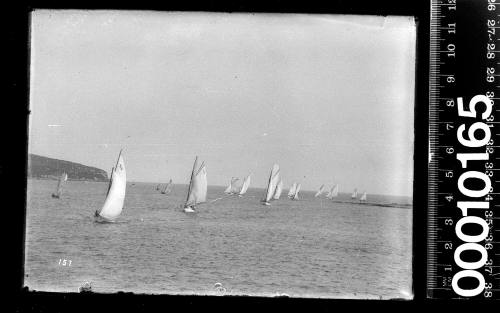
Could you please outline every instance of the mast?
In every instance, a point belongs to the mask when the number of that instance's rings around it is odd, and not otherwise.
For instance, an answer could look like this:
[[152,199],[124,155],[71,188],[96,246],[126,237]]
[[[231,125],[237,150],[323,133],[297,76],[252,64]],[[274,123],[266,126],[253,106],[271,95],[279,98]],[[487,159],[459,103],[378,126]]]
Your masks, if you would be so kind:
[[114,168],[116,168],[117,164],[118,165],[120,158],[120,157],[122,153],[123,148],[121,148],[119,154]]
[[188,190],[186,201],[186,205],[189,199],[189,195],[191,191],[192,183],[196,166],[198,160],[198,156],[196,156],[193,166],[193,167],[190,179],[190,183],[188,189]]
[[112,167],[110,174],[110,178],[108,183],[108,187],[106,195],[106,197],[109,193],[109,189],[110,191],[113,175],[114,167]]

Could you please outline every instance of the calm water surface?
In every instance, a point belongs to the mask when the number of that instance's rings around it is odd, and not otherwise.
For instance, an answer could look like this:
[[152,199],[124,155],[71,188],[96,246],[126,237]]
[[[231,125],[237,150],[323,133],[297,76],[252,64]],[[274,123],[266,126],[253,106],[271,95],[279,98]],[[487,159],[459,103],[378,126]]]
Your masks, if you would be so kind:
[[[214,288],[215,283],[221,283],[227,294],[240,294],[268,296],[284,293],[296,297],[363,298],[411,298],[412,208],[391,208],[349,203],[334,203],[325,199],[314,198],[314,192],[301,192],[302,199],[293,202],[284,195],[270,207],[259,204],[264,190],[250,188],[244,198],[233,196],[202,205],[197,214],[186,214],[177,209],[186,198],[187,185],[175,185],[171,195],[165,196],[155,190],[156,184],[138,183],[128,184],[124,210],[115,224],[98,224],[93,221],[93,214],[104,202],[108,183],[68,181],[61,199],[52,199],[51,194],[56,189],[57,181],[29,179],[28,184],[25,273],[25,285],[31,289],[44,291],[75,292],[86,281],[92,282],[94,291],[106,293],[120,291],[161,294],[224,294]],[[412,203],[408,198],[368,195],[369,201],[384,203]],[[208,186],[208,200],[222,197],[224,187]],[[341,193],[340,198],[348,200],[349,195]],[[59,263],[64,259],[68,260],[66,267]]]

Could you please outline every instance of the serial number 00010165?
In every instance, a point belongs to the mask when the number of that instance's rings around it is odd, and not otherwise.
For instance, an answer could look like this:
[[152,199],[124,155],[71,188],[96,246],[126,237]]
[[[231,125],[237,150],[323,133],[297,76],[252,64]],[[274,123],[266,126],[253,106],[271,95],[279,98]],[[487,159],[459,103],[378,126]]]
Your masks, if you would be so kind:
[[[499,25],[496,0],[432,0],[431,17],[429,132],[429,178],[427,226],[428,243],[427,250],[427,296],[433,298],[475,298],[494,299],[499,298],[500,268],[496,237],[499,233],[495,225],[500,194],[497,186],[499,172],[496,149],[500,149],[495,143],[499,137],[495,114],[499,109],[495,104],[498,92],[498,53],[495,46],[498,41],[496,31]],[[480,11],[480,16],[474,15]]]

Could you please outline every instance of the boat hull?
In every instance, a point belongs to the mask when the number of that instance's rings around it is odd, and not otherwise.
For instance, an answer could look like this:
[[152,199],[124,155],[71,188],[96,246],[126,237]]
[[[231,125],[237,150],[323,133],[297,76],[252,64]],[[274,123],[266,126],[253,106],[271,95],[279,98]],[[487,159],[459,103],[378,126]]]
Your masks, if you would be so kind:
[[262,202],[262,204],[266,206],[269,206],[272,205],[268,202]]
[[114,223],[115,220],[114,219],[110,219],[100,216],[102,215],[96,214],[95,213],[94,220],[95,222],[100,223]]
[[61,197],[59,195],[53,194],[52,193],[52,198],[60,199],[59,198]]
[[185,207],[184,209],[183,207],[183,212],[188,213],[192,213],[196,212],[193,208],[189,207]]

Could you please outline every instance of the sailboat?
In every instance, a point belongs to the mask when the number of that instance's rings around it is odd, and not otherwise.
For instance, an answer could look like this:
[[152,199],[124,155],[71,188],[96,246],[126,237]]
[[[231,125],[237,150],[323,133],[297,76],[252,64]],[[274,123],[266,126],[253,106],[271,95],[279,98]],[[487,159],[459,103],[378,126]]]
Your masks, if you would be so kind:
[[366,202],[367,198],[367,196],[366,192],[364,192],[361,197],[360,200],[360,202]]
[[239,192],[239,197],[242,197],[247,191],[247,190],[249,187],[251,179],[250,180],[251,174],[249,174],[244,180],[243,184]]
[[275,193],[275,189],[276,189],[279,177],[279,165],[275,164],[274,164],[271,171],[269,178],[267,187],[265,197],[261,202],[265,205],[270,205],[270,202],[273,197]]
[[330,197],[332,199],[338,196],[339,189],[339,185],[337,183],[332,189],[332,191]]
[[319,189],[315,195],[315,197],[317,197],[323,193],[324,188],[324,184],[322,185],[321,185]]
[[160,185],[162,184],[158,184],[156,187],[156,190],[159,191],[160,189]]
[[290,188],[288,193],[288,197],[290,198],[294,196],[293,195],[295,194],[296,185],[297,186],[295,182],[294,182]]
[[121,214],[123,207],[125,195],[126,187],[126,173],[124,161],[122,154],[122,150],[120,150],[116,165],[112,168],[111,175],[108,187],[108,191],[106,197],[103,207],[95,212],[95,218],[97,222],[112,222]]
[[274,201],[279,199],[282,192],[282,190],[283,182],[281,178],[278,184],[277,184],[275,192],[273,196]]
[[233,194],[237,192],[237,189],[236,182],[240,179],[236,177],[232,177],[231,181],[229,185],[225,190],[224,193],[229,194]]
[[183,211],[188,213],[195,212],[197,203],[198,204],[206,202],[207,190],[207,174],[205,165],[204,161],[199,167],[198,164],[198,156],[196,156],[191,175],[190,182],[188,190],[186,202],[185,202]]
[[334,189],[333,185],[329,192],[326,194],[326,198],[328,199],[332,199],[332,196]]
[[166,194],[167,195],[171,193],[172,189],[172,180],[171,178],[165,187],[161,192],[162,194]]
[[352,199],[356,199],[357,197],[357,188],[355,188],[351,196]]
[[294,196],[293,194],[292,200],[298,200],[299,198],[298,199],[298,194],[300,190],[301,186],[301,184],[299,183],[296,188],[295,191]]
[[67,175],[65,172],[60,176],[58,183],[56,193],[52,193],[52,198],[56,198],[59,199],[62,194],[62,188],[65,181],[67,181],[68,176]]

